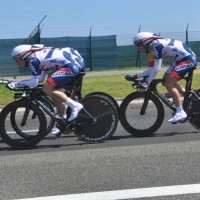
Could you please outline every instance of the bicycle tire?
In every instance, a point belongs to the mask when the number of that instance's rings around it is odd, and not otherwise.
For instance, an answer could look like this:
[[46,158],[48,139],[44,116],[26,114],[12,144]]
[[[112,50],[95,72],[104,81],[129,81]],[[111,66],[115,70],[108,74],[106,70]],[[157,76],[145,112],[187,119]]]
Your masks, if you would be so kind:
[[[51,132],[55,124],[55,120],[44,112],[45,115],[47,120],[47,131],[45,135],[46,136]],[[53,104],[53,102],[52,102],[44,96],[43,95],[41,99],[40,97],[40,101],[41,101],[53,112],[55,112],[55,106]]]
[[119,106],[119,105],[115,99],[110,95],[106,93],[102,92],[93,92],[88,94],[85,96],[98,95],[99,95],[105,98],[113,105],[117,112],[119,118],[120,113]]
[[[190,124],[194,127],[199,130],[200,128],[200,114],[196,115],[194,115],[195,111],[196,113],[199,112],[200,112],[200,103],[198,99],[193,95],[189,98],[187,105],[187,113]],[[200,96],[200,89],[194,92],[198,95],[199,98]]]
[[164,108],[162,103],[156,96],[152,94],[150,95],[148,104],[146,110],[144,114],[141,114],[142,102],[144,102],[144,99],[145,93],[135,92],[130,94],[122,101],[122,102],[120,106],[120,121],[123,128],[129,133],[136,137],[144,137],[153,135],[160,127],[162,125],[164,118]]
[[[117,127],[118,121],[118,117],[116,109],[113,106],[107,99],[101,96],[95,95],[89,95],[91,96],[87,96],[80,100],[80,103],[83,104],[84,108],[80,112],[76,120],[76,127],[74,131],[75,135],[81,140],[87,143],[101,143],[111,138],[115,132]],[[94,117],[96,120],[95,122],[91,120],[91,119],[86,112],[90,113],[90,115]]]
[[[19,126],[18,128],[16,121],[15,123],[15,119],[16,109],[13,109],[11,113],[11,119],[12,117],[11,124],[13,128],[20,136],[26,138],[24,139],[29,139],[32,137],[29,134],[25,133],[19,129],[21,128]],[[46,133],[44,137],[48,135],[50,133],[53,128],[55,124],[55,120],[48,115],[44,112],[44,114],[47,120],[46,119],[47,123],[47,129]],[[54,107],[50,101],[44,97],[42,97],[41,99],[40,97],[40,101],[41,101],[52,111],[54,111]],[[18,101],[28,101],[25,99],[21,99]],[[33,119],[34,117],[34,112],[32,117]]]
[[[46,119],[44,114],[42,110],[37,106],[31,103],[30,110],[26,123],[23,127],[24,127],[24,131],[22,133],[24,132],[26,135],[26,131],[28,131],[30,136],[29,138],[22,137],[18,132],[19,131],[15,131],[19,126],[19,125],[15,127],[15,130],[10,123],[21,123],[21,117],[23,117],[23,110],[25,110],[27,103],[24,101],[16,101],[9,104],[3,108],[0,114],[0,135],[3,141],[8,145],[16,149],[29,149],[34,147],[43,139],[46,132]],[[34,119],[31,117],[34,112],[36,114],[36,118]],[[11,114],[13,110],[16,110],[15,115]],[[15,119],[12,118],[15,117]],[[21,128],[20,131],[22,131]]]

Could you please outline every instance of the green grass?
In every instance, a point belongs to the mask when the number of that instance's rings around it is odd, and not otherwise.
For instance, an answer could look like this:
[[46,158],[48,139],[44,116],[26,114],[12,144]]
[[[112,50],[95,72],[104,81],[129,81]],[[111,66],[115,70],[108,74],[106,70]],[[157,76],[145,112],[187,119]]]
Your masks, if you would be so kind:
[[[131,82],[125,80],[124,78],[124,74],[120,74],[122,75],[116,75],[96,76],[85,76],[83,80],[83,86],[82,91],[83,95],[89,94],[89,93],[97,91],[105,92],[109,94],[115,98],[123,98],[133,91],[135,91],[132,87]],[[1,85],[0,88],[0,105],[5,105],[12,101],[13,101],[13,91],[8,90],[5,86]],[[192,87],[194,89],[199,89],[200,87],[200,78],[199,80],[200,73],[200,69],[196,69],[194,73],[194,75]],[[161,92],[166,92],[166,89],[160,84],[158,88]],[[164,73],[165,72],[159,72],[157,76],[158,77],[162,77]],[[185,83],[184,81],[180,81],[180,82],[184,87]]]
[[[83,85],[83,89],[82,91],[84,95],[90,93],[90,92],[99,91],[105,92],[116,98],[123,98],[133,91],[135,91],[132,87],[131,82],[127,81],[125,81],[124,76],[124,74],[120,75],[111,75],[107,76],[89,77],[89,76],[84,78]],[[194,73],[194,75],[192,87],[193,89],[197,89],[200,88],[200,79],[198,78],[200,75],[200,69],[196,69]],[[164,93],[167,92],[166,88],[160,84],[158,86],[158,90],[159,90]],[[158,73],[157,78],[161,78],[163,76],[164,72],[164,71]],[[179,83],[184,86],[185,86],[185,81],[183,80],[182,79]]]

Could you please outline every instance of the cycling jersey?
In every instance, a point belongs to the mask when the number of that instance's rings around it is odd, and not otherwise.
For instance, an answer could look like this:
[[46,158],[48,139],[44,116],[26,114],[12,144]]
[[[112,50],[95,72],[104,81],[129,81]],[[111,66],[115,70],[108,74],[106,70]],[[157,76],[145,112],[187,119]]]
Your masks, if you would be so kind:
[[28,66],[29,67],[31,72],[32,72],[32,76],[31,79],[17,82],[17,87],[25,87],[23,86],[35,87],[38,85],[39,81],[44,80],[44,75],[48,74],[44,72],[46,72],[50,70],[54,72],[48,77],[47,82],[53,86],[61,86],[65,85],[70,82],[76,77],[79,75],[80,71],[84,69],[84,60],[78,52],[78,51],[72,48],[66,47],[67,48],[62,48],[42,47],[44,48],[38,50],[31,54],[30,60]]
[[151,54],[153,53],[148,53],[148,67],[154,67],[155,55]]
[[152,52],[155,56],[155,59],[160,59],[163,57],[169,57],[175,59],[173,60],[177,62],[180,61],[185,57],[189,55],[194,55],[194,54],[185,42],[180,41],[172,39],[156,39],[152,44],[153,48]]
[[178,80],[182,77],[192,68],[197,65],[196,60],[196,55],[191,50],[188,45],[184,42],[172,39],[157,39],[152,42],[152,49],[151,53],[155,56],[154,67],[149,77],[148,83],[149,82],[150,83],[154,78],[157,73],[161,67],[163,57],[168,57],[172,59],[173,61],[172,65],[170,66],[168,71],[167,72]]

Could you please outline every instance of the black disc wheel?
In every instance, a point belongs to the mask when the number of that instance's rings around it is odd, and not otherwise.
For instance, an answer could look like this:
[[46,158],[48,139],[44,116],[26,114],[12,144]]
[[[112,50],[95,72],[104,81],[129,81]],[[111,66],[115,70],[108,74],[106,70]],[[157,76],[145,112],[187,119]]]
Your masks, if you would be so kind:
[[94,95],[98,95],[103,97],[107,99],[105,100],[108,100],[113,106],[116,110],[119,118],[119,112],[120,112],[118,103],[117,102],[112,96],[106,93],[102,92],[93,92],[86,95],[87,96]]
[[[193,127],[197,128],[195,129],[200,129],[200,101],[196,96],[192,95],[188,102],[187,107],[187,112],[189,121]],[[200,99],[200,90],[197,90],[195,93],[197,94]]]
[[113,106],[107,99],[101,96],[95,95],[91,95],[83,98],[80,102],[84,107],[80,112],[77,118],[76,123],[76,127],[74,131],[78,138],[88,143],[96,143],[103,142],[107,140],[112,137],[112,136],[116,130],[118,122],[118,117],[116,109]]

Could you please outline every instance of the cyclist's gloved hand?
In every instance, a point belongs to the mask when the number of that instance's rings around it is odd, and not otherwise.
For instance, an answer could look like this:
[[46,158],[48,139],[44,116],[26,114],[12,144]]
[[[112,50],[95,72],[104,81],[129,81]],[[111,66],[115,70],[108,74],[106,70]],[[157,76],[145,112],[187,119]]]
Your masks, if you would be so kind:
[[130,75],[126,75],[125,78],[127,81],[132,81],[136,79],[137,79],[137,75],[129,74]]
[[11,90],[17,89],[16,88],[16,82],[11,82],[7,84],[6,87]]
[[146,90],[147,86],[148,88],[149,83],[146,81],[144,82],[140,85],[140,88]]

